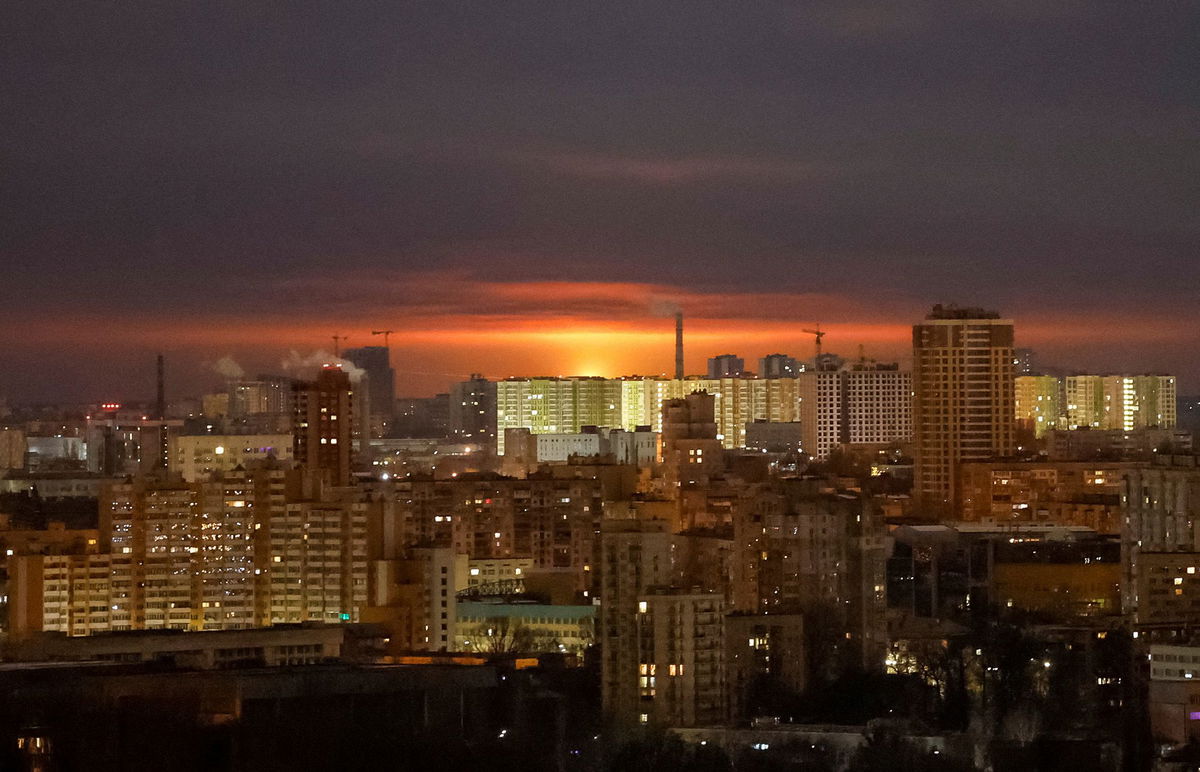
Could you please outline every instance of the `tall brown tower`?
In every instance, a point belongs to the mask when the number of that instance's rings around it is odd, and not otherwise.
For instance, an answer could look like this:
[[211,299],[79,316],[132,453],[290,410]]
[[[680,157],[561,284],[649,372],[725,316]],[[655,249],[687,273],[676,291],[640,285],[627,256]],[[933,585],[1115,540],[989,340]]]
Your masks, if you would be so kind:
[[960,463],[1011,456],[1015,451],[1015,425],[1013,323],[983,309],[935,306],[923,322],[913,326],[913,416],[916,462],[914,495],[921,504],[945,518],[958,518]]
[[348,485],[351,479],[355,410],[354,389],[348,375],[338,365],[325,365],[314,382],[298,382],[293,386],[294,400],[293,428],[295,461],[303,468],[328,472],[330,482],[335,485]]

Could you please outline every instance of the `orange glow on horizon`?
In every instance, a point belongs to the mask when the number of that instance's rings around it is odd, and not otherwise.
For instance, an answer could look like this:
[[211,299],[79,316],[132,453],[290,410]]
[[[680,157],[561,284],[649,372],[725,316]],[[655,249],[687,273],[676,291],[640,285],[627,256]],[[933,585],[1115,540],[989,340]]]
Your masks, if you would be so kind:
[[[747,369],[756,370],[758,357],[775,351],[810,360],[814,352],[812,336],[801,331],[819,321],[826,334],[824,349],[854,360],[863,346],[866,357],[905,364],[910,360],[911,325],[923,319],[926,308],[894,299],[872,306],[864,298],[784,292],[751,293],[686,290],[663,285],[591,282],[490,282],[420,276],[410,283],[409,305],[369,300],[381,293],[394,298],[394,286],[385,280],[380,288],[352,279],[347,291],[365,294],[363,303],[336,302],[326,309],[315,303],[309,318],[298,322],[294,313],[262,311],[251,317],[218,314],[162,318],[149,316],[24,320],[22,345],[45,346],[69,341],[80,349],[117,352],[163,351],[187,352],[199,362],[233,353],[253,359],[280,358],[291,348],[300,352],[333,351],[332,334],[347,335],[341,348],[383,344],[369,331],[384,326],[398,330],[390,337],[402,392],[436,389],[476,371],[492,378],[544,375],[662,375],[674,369],[674,306],[685,313],[685,348],[688,373],[703,373],[706,358],[730,352],[746,358]],[[1188,317],[1167,310],[1132,313],[1115,310],[1105,316],[1058,310],[1014,318],[1019,346],[1062,352],[1075,347],[1151,346],[1167,340],[1185,344],[1200,344],[1200,333]]]

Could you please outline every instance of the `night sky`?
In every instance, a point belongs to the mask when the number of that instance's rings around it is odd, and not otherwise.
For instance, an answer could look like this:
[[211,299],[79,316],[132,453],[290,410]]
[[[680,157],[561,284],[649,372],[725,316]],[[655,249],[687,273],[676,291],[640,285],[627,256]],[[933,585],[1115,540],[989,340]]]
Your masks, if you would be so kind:
[[219,382],[210,364],[229,354],[250,373],[276,371],[292,349],[305,357],[344,333],[352,346],[379,343],[368,331],[390,327],[400,392],[425,395],[464,375],[661,373],[672,368],[672,306],[688,314],[688,370],[702,370],[704,357],[731,350],[751,359],[776,350],[811,357],[813,341],[799,329],[821,321],[829,351],[904,360],[910,326],[935,302],[985,305],[1016,319],[1018,341],[1060,367],[1178,373],[1184,390],[1200,390],[1200,321],[1196,319],[1200,234],[1200,13],[1194,3],[1004,1],[987,3],[439,2],[261,3],[75,2],[6,3],[0,24],[0,223],[0,393],[14,402],[149,396],[155,351],[168,353],[173,393],[197,393]]

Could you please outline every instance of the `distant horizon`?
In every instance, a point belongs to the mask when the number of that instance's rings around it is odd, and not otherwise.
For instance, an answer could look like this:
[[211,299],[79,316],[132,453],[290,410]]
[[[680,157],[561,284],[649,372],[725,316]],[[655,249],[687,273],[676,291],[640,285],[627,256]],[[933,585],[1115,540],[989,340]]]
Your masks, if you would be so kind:
[[[472,325],[435,315],[390,335],[391,362],[396,374],[397,398],[419,398],[445,392],[450,385],[478,372],[491,380],[541,376],[660,377],[674,373],[674,321],[669,317],[626,309],[606,319],[555,314],[492,314]],[[54,347],[44,340],[35,351],[8,357],[15,365],[0,373],[0,393],[11,405],[86,404],[113,400],[127,402],[153,398],[155,355],[163,352],[167,362],[167,393],[173,400],[216,391],[228,378],[293,374],[333,355],[332,333],[324,342],[314,327],[256,327],[253,333],[292,339],[275,347],[251,343],[244,328],[232,344],[205,345],[205,338],[220,334],[202,323],[192,328],[165,325],[138,327],[136,344],[121,346],[123,330],[96,326],[70,344]],[[1104,324],[1058,314],[1025,318],[999,310],[1003,318],[1014,320],[1017,348],[1033,348],[1037,367],[1058,371],[1100,374],[1164,374],[1178,377],[1178,394],[1200,393],[1200,366],[1189,356],[1200,333],[1176,325],[1178,345],[1166,345],[1157,334],[1162,328],[1149,318]],[[778,352],[809,362],[815,354],[813,335],[801,331],[818,321],[785,321],[749,317],[706,317],[685,311],[685,358],[689,375],[704,375],[708,357],[729,353],[745,358],[747,370],[756,371],[759,357]],[[911,366],[911,325],[923,319],[931,303],[907,315],[908,323],[895,322],[876,311],[858,323],[822,320],[823,350],[853,362],[859,358],[859,344],[866,359]],[[347,321],[320,326],[338,331],[340,351],[382,344],[381,338],[370,334],[371,325]],[[780,312],[781,296],[759,298],[758,311]],[[578,293],[603,293],[609,289],[592,284],[575,288]],[[105,353],[105,361],[96,363],[91,346]],[[57,352],[58,362],[45,361]],[[628,291],[628,284],[611,289]]]

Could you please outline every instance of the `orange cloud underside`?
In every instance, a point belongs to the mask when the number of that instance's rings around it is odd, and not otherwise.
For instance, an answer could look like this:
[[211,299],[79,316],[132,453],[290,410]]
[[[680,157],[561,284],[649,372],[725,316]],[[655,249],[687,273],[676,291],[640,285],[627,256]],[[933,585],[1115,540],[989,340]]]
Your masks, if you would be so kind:
[[[319,287],[291,286],[290,293],[313,297],[312,304],[293,304],[295,311],[165,318],[149,316],[97,319],[48,319],[26,328],[25,344],[68,340],[88,348],[195,351],[206,357],[232,351],[333,350],[333,334],[348,336],[342,347],[381,344],[371,329],[394,328],[391,344],[400,379],[409,378],[414,389],[433,388],[474,371],[498,378],[513,375],[585,375],[660,374],[673,368],[674,322],[670,311],[677,306],[685,312],[685,346],[689,372],[703,372],[705,357],[730,352],[746,357],[748,368],[763,354],[781,351],[799,357],[812,357],[813,336],[802,331],[820,319],[827,349],[853,358],[861,346],[868,357],[903,361],[908,358],[912,323],[922,318],[924,304],[894,298],[871,302],[864,298],[790,292],[753,293],[687,290],[655,284],[586,282],[488,282],[462,277],[433,275],[392,281],[355,281],[334,286],[344,294],[329,303]],[[1173,317],[1100,316],[1058,312],[1017,319],[1018,345],[1056,347],[1152,343],[1166,339],[1197,340],[1197,330]]]

